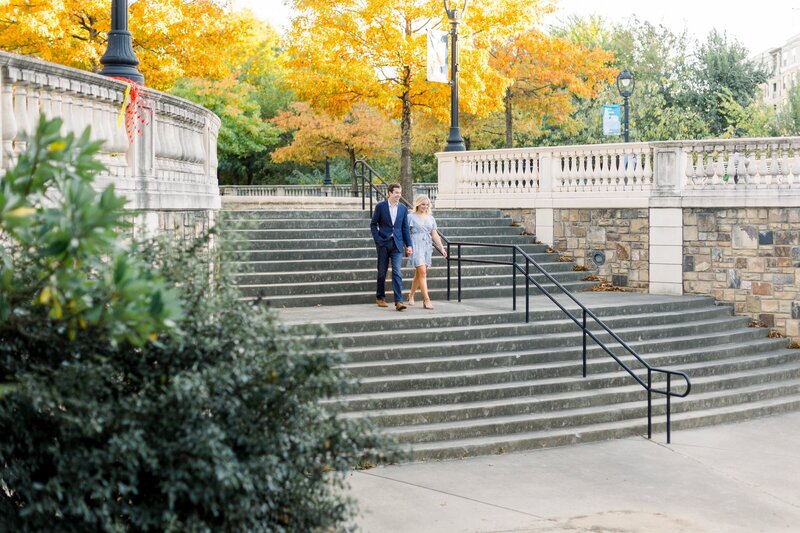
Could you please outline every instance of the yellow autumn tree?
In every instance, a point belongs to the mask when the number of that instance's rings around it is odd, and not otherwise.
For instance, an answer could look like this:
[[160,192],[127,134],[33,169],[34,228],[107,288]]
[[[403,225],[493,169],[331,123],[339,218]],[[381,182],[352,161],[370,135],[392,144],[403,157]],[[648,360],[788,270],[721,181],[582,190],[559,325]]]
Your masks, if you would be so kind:
[[524,131],[538,135],[546,119],[550,124],[563,125],[568,122],[575,107],[575,98],[588,99],[595,97],[603,87],[612,81],[618,72],[609,65],[614,59],[614,54],[601,48],[575,43],[566,38],[549,36],[536,29],[531,29],[507,41],[496,44],[493,52],[492,65],[505,75],[508,82],[503,99],[505,147],[513,147],[515,123],[520,123]]
[[[426,81],[426,38],[428,29],[449,30],[449,24],[441,0],[288,0],[297,13],[287,43],[290,65],[294,70],[293,85],[300,98],[331,114],[341,115],[349,111],[356,102],[364,101],[400,120],[400,182],[407,196],[412,189],[411,161],[412,117],[415,110],[430,114],[445,122],[449,116],[450,86]],[[459,27],[459,94],[461,111],[478,115],[485,115],[500,108],[506,84],[502,75],[490,66],[490,52],[492,43],[509,38],[536,24],[549,9],[547,0],[493,0],[470,3],[465,17]],[[453,7],[463,7],[463,0],[458,0]]]
[[[129,24],[136,54],[140,62],[139,68],[145,77],[147,86],[166,91],[181,77],[220,79],[230,75],[231,66],[251,48],[263,30],[262,25],[248,12],[230,12],[225,0],[139,0],[129,5]],[[111,1],[107,0],[50,0],[44,1],[0,0],[0,49],[41,58],[48,61],[96,72],[102,67],[99,61],[106,48],[107,34],[110,28]]]
[[[275,150],[271,156],[274,162],[293,161],[307,163],[312,163],[320,160],[327,156],[343,156],[348,158],[352,170],[358,157],[388,157],[395,144],[391,125],[381,113],[363,103],[355,104],[348,113],[338,118],[322,112],[316,112],[306,102],[295,102],[285,111],[276,116],[271,122],[281,128],[292,133],[293,141],[289,144]],[[358,186],[355,175],[351,174],[354,191]]]

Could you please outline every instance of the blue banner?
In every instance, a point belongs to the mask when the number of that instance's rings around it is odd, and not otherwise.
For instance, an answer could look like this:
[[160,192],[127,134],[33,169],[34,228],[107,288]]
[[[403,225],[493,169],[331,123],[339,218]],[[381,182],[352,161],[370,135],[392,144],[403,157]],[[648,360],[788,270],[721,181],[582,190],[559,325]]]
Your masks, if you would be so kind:
[[622,117],[620,105],[603,105],[603,114],[602,118],[603,134],[607,136],[616,136],[621,135],[621,125]]

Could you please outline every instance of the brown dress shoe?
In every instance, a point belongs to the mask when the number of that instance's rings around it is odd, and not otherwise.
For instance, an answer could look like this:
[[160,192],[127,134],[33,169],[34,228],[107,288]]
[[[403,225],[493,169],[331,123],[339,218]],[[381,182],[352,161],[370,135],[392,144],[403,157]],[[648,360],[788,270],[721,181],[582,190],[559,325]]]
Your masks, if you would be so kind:
[[383,300],[378,299],[376,302],[377,306],[380,307],[384,308],[388,307],[388,304]]
[[402,303],[397,303],[396,302],[395,307],[397,311],[402,311],[406,309],[408,307]]

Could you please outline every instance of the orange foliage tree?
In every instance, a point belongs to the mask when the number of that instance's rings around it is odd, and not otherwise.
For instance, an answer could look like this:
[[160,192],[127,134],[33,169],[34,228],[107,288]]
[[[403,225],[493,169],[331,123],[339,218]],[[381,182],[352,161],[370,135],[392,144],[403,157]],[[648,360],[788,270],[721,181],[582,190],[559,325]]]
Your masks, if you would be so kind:
[[549,36],[535,29],[531,29],[501,44],[496,44],[491,64],[506,76],[507,84],[503,98],[505,146],[512,147],[514,143],[514,122],[522,123],[523,129],[536,135],[540,133],[545,119],[553,124],[566,125],[575,109],[574,98],[589,99],[595,97],[603,87],[613,80],[619,71],[609,65],[614,59],[613,53],[599,48],[575,43],[566,38]]
[[[416,109],[445,121],[449,118],[449,85],[426,82],[426,33],[428,29],[450,29],[441,0],[289,0],[297,13],[287,44],[289,63],[294,70],[293,85],[299,97],[332,114],[341,116],[349,111],[356,102],[365,102],[400,119],[400,182],[407,196],[412,192],[411,158],[412,134],[412,110]],[[517,34],[536,23],[549,8],[546,0],[495,0],[491,2],[472,2],[459,29],[460,40],[459,57],[460,62],[459,85],[460,110],[482,116],[501,108],[505,86],[503,76],[489,65],[491,44]]]
[[[290,109],[281,113],[273,119],[272,123],[293,133],[293,142],[277,149],[271,155],[274,162],[294,161],[304,163],[313,163],[327,156],[344,156],[350,160],[350,168],[354,169],[355,162],[358,157],[388,157],[395,145],[391,125],[381,113],[363,103],[355,105],[344,117],[338,118],[322,112],[314,112],[309,104],[302,102],[297,102],[290,105]],[[358,187],[354,172],[351,176],[354,191]]]
[[[229,12],[226,0],[138,0],[129,6],[129,22],[135,50],[148,86],[165,91],[180,77],[224,78],[230,74],[230,66],[251,47],[261,25],[247,12]],[[99,60],[105,50],[110,21],[111,5],[110,0],[50,0],[46,1],[0,0],[0,49],[38,57],[45,60],[95,72],[101,67]]]

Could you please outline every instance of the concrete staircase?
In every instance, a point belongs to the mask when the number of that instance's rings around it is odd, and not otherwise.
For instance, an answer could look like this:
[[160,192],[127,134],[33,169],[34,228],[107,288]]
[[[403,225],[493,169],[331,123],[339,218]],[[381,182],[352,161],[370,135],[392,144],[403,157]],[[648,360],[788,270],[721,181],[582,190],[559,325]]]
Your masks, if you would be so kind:
[[[341,346],[350,357],[345,366],[360,382],[354,394],[333,402],[348,417],[370,417],[414,452],[415,459],[439,459],[524,450],[626,436],[646,434],[646,393],[611,357],[590,342],[588,378],[581,378],[581,336],[577,327],[543,295],[531,298],[531,322],[526,324],[521,311],[511,311],[510,266],[464,264],[464,302],[446,301],[446,261],[436,256],[429,281],[436,310],[428,311],[417,305],[402,313],[374,306],[375,253],[369,230],[369,214],[358,211],[292,212],[234,211],[223,213],[223,237],[236,245],[228,255],[239,271],[237,278],[246,299],[262,299],[277,309],[288,324],[323,323],[330,330],[333,346]],[[666,297],[637,294],[581,292],[578,297],[653,366],[686,371],[694,384],[689,398],[673,400],[672,439],[679,443],[681,429],[722,423],[800,408],[800,350],[789,350],[785,339],[767,339],[767,330],[747,327],[748,318],[732,316],[731,310],[706,297]],[[441,231],[452,240],[518,243],[571,291],[582,291],[593,284],[582,280],[588,273],[572,271],[572,263],[563,263],[496,210],[435,212]],[[654,396],[654,438],[664,440],[664,397]],[[507,261],[510,255],[488,248],[464,248],[464,256]],[[622,357],[608,335],[595,326],[592,330]],[[622,358],[644,378],[643,370],[629,357]],[[404,271],[406,292],[410,283],[411,269]]]
[[[370,213],[363,211],[230,211],[223,214],[223,236],[236,247],[230,258],[238,269],[237,280],[245,299],[261,298],[274,308],[374,302],[377,255],[369,227]],[[519,245],[570,291],[581,291],[595,284],[583,280],[589,273],[572,271],[573,262],[559,262],[557,253],[545,253],[546,245],[534,243],[534,236],[526,235],[498,210],[472,210],[468,211],[436,211],[435,216],[441,232],[451,240]],[[493,297],[511,295],[511,266],[462,263],[462,298]],[[429,272],[429,289],[434,300],[445,300],[447,283],[446,261],[435,253],[434,263]],[[463,247],[462,256],[499,261],[511,261],[511,250],[479,247]],[[414,269],[408,268],[404,271],[405,290],[409,288]],[[452,291],[456,290],[456,263],[451,267]],[[524,294],[524,282],[521,275],[518,280],[520,294]],[[390,275],[387,279],[387,294],[391,300]],[[544,283],[544,276],[537,274],[537,279]]]
[[[337,308],[336,316],[305,312],[303,320],[323,321],[350,357],[346,367],[361,381],[356,393],[337,402],[348,416],[368,416],[413,450],[415,459],[439,459],[500,453],[646,434],[646,393],[611,357],[589,341],[588,378],[581,376],[581,336],[576,326],[542,296],[533,299],[531,322],[526,324],[521,312],[510,312],[508,299],[457,304],[437,302],[437,314],[415,309],[402,315],[348,306]],[[730,308],[717,305],[708,297],[667,297],[614,293],[583,293],[580,299],[653,366],[684,371],[692,378],[693,390],[686,399],[672,399],[672,438],[679,442],[681,429],[722,423],[800,408],[800,350],[786,349],[786,339],[766,339],[766,330],[747,327],[747,318],[732,316]],[[654,438],[665,440],[665,397],[654,395]],[[591,328],[618,356],[624,353],[598,328]],[[631,357],[622,357],[646,382],[646,375]]]

